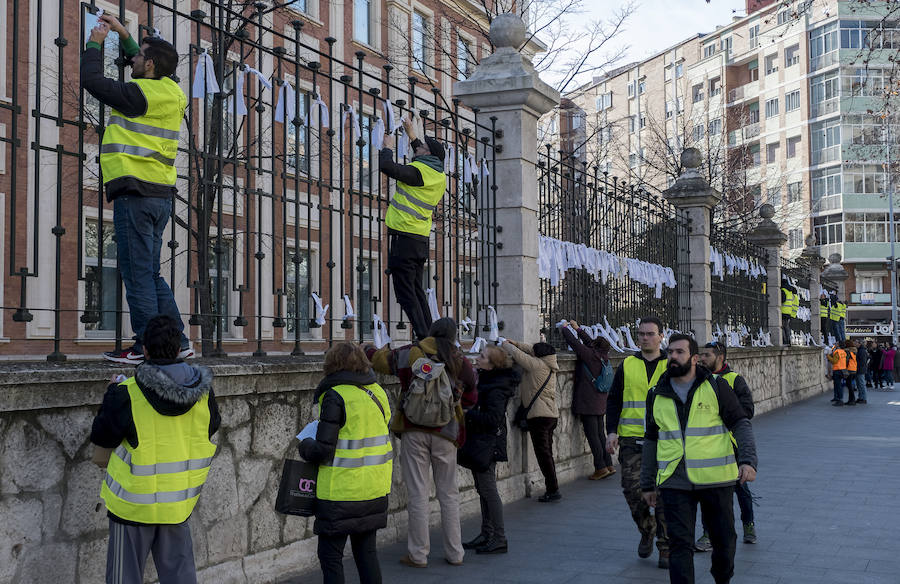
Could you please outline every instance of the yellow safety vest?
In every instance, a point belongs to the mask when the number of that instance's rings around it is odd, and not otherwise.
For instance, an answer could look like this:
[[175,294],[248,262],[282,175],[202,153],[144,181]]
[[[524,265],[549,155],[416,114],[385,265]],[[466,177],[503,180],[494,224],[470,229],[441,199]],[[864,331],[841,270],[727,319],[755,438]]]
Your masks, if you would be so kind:
[[420,171],[423,181],[423,186],[414,187],[397,180],[397,192],[393,195],[385,217],[385,223],[391,229],[402,232],[428,237],[431,231],[433,213],[445,193],[447,185],[446,175],[419,161],[409,163]]
[[[320,464],[317,477],[316,494],[318,499],[334,501],[366,501],[385,496],[390,492],[393,454],[388,427],[391,413],[387,395],[376,382],[362,388],[352,385],[338,385],[333,388],[342,398],[345,405],[346,421],[339,431],[336,451],[333,459]],[[371,392],[382,406],[383,413],[365,390]],[[320,407],[324,394],[319,399]]]
[[620,437],[643,437],[645,432],[646,397],[649,389],[656,385],[661,375],[665,372],[667,365],[667,359],[660,360],[654,373],[651,378],[647,379],[645,361],[635,356],[628,356],[623,363],[624,382],[623,405],[617,432]]
[[138,439],[138,448],[133,448],[127,440],[123,440],[110,457],[106,477],[101,486],[101,495],[109,512],[122,519],[144,524],[176,524],[184,522],[191,515],[209,471],[217,447],[209,440],[210,409],[207,393],[185,413],[177,416],[162,415],[155,410],[132,377],[118,386],[129,393],[131,410]]
[[820,300],[820,318],[827,319],[829,318],[829,304],[827,300]]
[[142,116],[130,118],[113,108],[110,114],[100,148],[100,161],[104,184],[122,177],[132,177],[143,182],[172,186],[176,184],[177,172],[175,164],[179,140],[179,133],[187,103],[187,98],[179,86],[170,78],[165,77],[158,79],[137,79],[131,82],[138,85],[147,100],[147,110]]
[[847,305],[839,301],[837,305],[838,309],[838,320],[842,319],[846,319],[846,313]]
[[784,315],[791,316],[792,311],[793,299],[794,294],[790,290],[786,288],[781,288],[781,292],[784,294],[785,298],[781,306],[781,313]]
[[659,429],[657,448],[657,486],[664,486],[665,481],[673,475],[683,457],[688,478],[694,485],[705,485],[734,482],[739,475],[730,433],[720,415],[715,391],[707,378],[695,391],[691,402],[686,429],[682,430],[675,403],[672,398],[658,395],[654,397],[653,418]]
[[841,317],[839,304],[830,306],[829,316],[830,320],[835,321],[839,321]]
[[[722,378],[724,378],[733,391],[734,389],[734,384],[738,374],[732,371],[726,374],[721,375]],[[732,444],[735,449],[737,448],[737,444],[736,440],[731,432],[729,432],[730,440]],[[713,374],[715,378],[719,375]]]
[[799,293],[792,293],[791,304],[790,309],[790,315],[792,318],[796,318],[799,312],[800,304],[800,297]]

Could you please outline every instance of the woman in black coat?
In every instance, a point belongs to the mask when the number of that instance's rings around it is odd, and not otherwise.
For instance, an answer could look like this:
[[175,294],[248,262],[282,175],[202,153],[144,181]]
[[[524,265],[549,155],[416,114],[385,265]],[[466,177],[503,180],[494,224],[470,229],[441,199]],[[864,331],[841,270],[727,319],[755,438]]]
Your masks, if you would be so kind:
[[482,523],[480,535],[462,545],[467,549],[475,549],[478,554],[507,553],[508,546],[504,528],[502,503],[496,484],[496,462],[507,461],[507,432],[506,411],[509,400],[515,395],[520,378],[519,374],[512,368],[512,361],[506,352],[495,346],[487,346],[475,361],[478,372],[478,399],[476,405],[465,414],[467,440],[459,452],[459,463],[473,472],[475,486],[480,498],[482,514]]
[[615,474],[611,456],[606,450],[605,419],[608,393],[598,392],[594,385],[594,379],[601,374],[605,363],[609,361],[610,343],[601,337],[593,339],[573,320],[568,324],[577,331],[577,339],[567,327],[560,328],[563,337],[578,357],[575,369],[573,390],[572,413],[580,417],[585,435],[593,456],[594,473],[587,477],[591,480],[599,480]]

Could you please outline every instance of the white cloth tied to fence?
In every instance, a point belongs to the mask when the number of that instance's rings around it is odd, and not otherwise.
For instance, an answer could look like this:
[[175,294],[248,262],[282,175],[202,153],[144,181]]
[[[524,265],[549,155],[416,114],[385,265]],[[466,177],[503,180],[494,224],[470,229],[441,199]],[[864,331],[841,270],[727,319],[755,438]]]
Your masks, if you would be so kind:
[[330,116],[328,108],[324,101],[322,100],[321,95],[317,93],[314,100],[313,105],[318,107],[318,111],[320,123],[322,128],[328,128],[330,123]]
[[464,158],[463,165],[463,179],[465,184],[471,184],[477,168],[477,164],[474,156],[470,153]]
[[237,115],[242,116],[247,115],[248,111],[245,101],[244,92],[245,78],[248,73],[256,76],[260,84],[267,89],[272,90],[272,85],[268,80],[259,70],[245,65],[235,71],[236,80],[234,96],[229,101],[229,111],[231,111],[231,104],[234,104],[234,110]]
[[356,317],[356,315],[349,295],[344,294],[343,297],[344,307],[344,311],[343,320],[351,319]]
[[426,288],[426,294],[428,305],[432,320],[435,321],[441,318],[437,300],[436,296],[436,292],[434,288]]
[[344,131],[348,119],[349,117],[352,128],[352,134],[354,142],[360,139],[361,133],[359,119],[357,112],[350,105],[342,105],[343,112],[340,130],[340,138],[342,142],[345,136]]
[[296,96],[294,88],[287,81],[283,81],[279,90],[278,102],[276,106],[274,117],[276,122],[285,123],[290,123],[296,118]]
[[211,55],[205,51],[198,56],[197,63],[195,67],[192,89],[193,96],[198,99],[203,99],[206,95],[220,93],[220,87],[215,75],[215,67]]
[[593,276],[595,281],[606,283],[610,275],[616,278],[628,277],[655,289],[657,298],[661,297],[663,287],[676,288],[676,282],[674,269],[649,262],[622,257],[605,251],[592,248],[585,245],[568,242],[541,235],[539,243],[538,268],[540,278],[550,280],[551,286],[557,286],[565,277],[566,272],[571,269],[584,269]]
[[483,158],[481,162],[481,181],[487,182],[489,175],[490,177],[490,172],[487,159]]
[[474,327],[476,324],[468,314],[464,319],[461,320],[459,324],[464,327],[466,334],[470,331],[471,327]]
[[311,295],[313,299],[315,306],[316,313],[315,322],[320,326],[325,325],[326,321],[326,315],[330,305],[325,305],[323,307],[321,298],[314,292]]
[[445,173],[452,174],[455,170],[456,161],[455,154],[455,150],[453,144],[448,144],[445,153],[445,158],[444,163]]
[[469,351],[471,354],[479,353],[483,350],[487,343],[485,339],[479,336],[480,337],[476,337],[472,346]]
[[495,341],[499,339],[499,325],[497,313],[493,306],[488,305],[487,311],[489,331],[488,340],[491,341]]
[[732,255],[711,247],[710,252],[711,275],[720,279],[724,279],[725,275],[733,275],[737,272],[741,272],[752,278],[767,277],[767,270],[763,265],[759,264],[757,260]]
[[377,314],[373,314],[373,342],[378,349],[390,344],[391,343],[391,339],[388,333],[387,326]]
[[404,128],[402,126],[399,128],[399,132],[397,136],[397,152],[398,158],[402,158],[408,155],[410,146],[409,138]]
[[639,347],[634,342],[631,332],[630,327],[624,325],[618,329],[623,332],[627,341],[626,345],[630,350],[635,351],[640,351]]
[[380,151],[383,145],[385,134],[385,124],[382,118],[379,117],[376,121],[371,131],[371,143],[372,147],[376,152]]
[[386,128],[388,133],[394,133],[402,125],[397,122],[393,108],[393,104],[389,98],[384,101],[383,107],[387,124]]

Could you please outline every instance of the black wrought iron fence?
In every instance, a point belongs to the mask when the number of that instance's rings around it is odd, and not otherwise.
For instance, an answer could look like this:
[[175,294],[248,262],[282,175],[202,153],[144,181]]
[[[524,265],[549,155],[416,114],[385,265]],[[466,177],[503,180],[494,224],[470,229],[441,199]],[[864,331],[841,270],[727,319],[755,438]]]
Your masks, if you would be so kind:
[[798,316],[791,319],[789,325],[793,336],[805,338],[807,334],[811,332],[811,301],[819,301],[810,297],[810,273],[808,267],[786,258],[781,258],[781,265],[782,280],[787,279],[789,283],[800,294]]
[[766,332],[768,325],[766,277],[765,267],[768,261],[768,255],[765,249],[754,245],[747,241],[746,237],[714,225],[710,236],[711,260],[711,290],[712,324],[715,333],[735,332],[739,334],[757,335],[760,329]]
[[643,316],[658,315],[666,326],[685,331],[689,326],[688,223],[687,217],[668,202],[598,171],[571,157],[556,155],[548,146],[538,156],[539,206],[539,227],[541,235],[541,285],[540,308],[543,330],[549,341],[560,347],[565,345],[554,325],[562,319],[574,319],[583,325],[608,324],[615,329],[632,325]]
[[[435,213],[426,287],[434,289],[438,313],[485,324],[487,307],[497,301],[494,149],[497,122],[446,97],[422,75],[402,76],[381,56],[360,51],[347,60],[335,57],[335,39],[306,37],[304,23],[288,6],[236,0],[197,0],[187,13],[179,1],[121,0],[117,14],[137,39],[155,30],[177,47],[182,58],[176,75],[189,100],[177,161],[178,191],[163,248],[161,270],[172,286],[195,340],[201,339],[205,355],[223,355],[225,350],[303,353],[301,341],[371,337],[373,317],[380,316],[392,334],[407,327],[389,284],[384,217],[394,186],[378,173],[377,143],[391,103],[397,120],[415,110],[424,120],[425,133],[447,144],[448,191]],[[106,202],[98,161],[98,146],[110,110],[85,93],[79,82],[79,59],[95,4],[82,4],[80,18],[71,18],[71,3],[39,0],[30,4],[10,3],[9,101],[0,101],[5,174],[0,175],[8,226],[5,257],[9,267],[1,303],[3,333],[15,353],[46,354],[53,361],[106,344],[120,348],[130,333],[113,238],[111,203]],[[193,88],[196,66],[209,55],[220,92],[197,94]],[[103,47],[107,75],[127,76],[118,42],[111,35]],[[317,318],[313,292],[331,307],[322,320]],[[344,296],[356,314],[345,319]]]

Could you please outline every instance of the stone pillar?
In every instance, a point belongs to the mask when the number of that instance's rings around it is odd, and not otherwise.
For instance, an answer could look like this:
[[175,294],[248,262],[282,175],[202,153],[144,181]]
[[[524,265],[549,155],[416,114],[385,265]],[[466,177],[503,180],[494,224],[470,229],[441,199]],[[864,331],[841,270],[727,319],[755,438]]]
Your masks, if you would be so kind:
[[825,260],[820,254],[820,250],[813,235],[809,235],[806,239],[806,246],[801,253],[801,261],[808,266],[810,277],[810,282],[809,286],[810,296],[811,321],[810,332],[815,342],[818,342],[823,332],[821,329],[821,315],[819,299],[822,289],[820,279]]
[[[537,277],[538,234],[537,131],[538,118],[559,104],[559,93],[539,79],[530,60],[516,50],[526,42],[526,27],[520,18],[513,14],[503,14],[492,20],[490,36],[496,52],[482,60],[468,79],[454,83],[453,92],[467,107],[478,108],[481,121],[496,117],[496,127],[503,132],[497,143],[502,146],[496,154],[495,178],[497,186],[496,196],[498,233],[498,260],[497,265],[498,299],[497,313],[503,324],[502,336],[533,342],[539,340],[539,281]],[[483,285],[496,285],[493,281]]]
[[780,262],[782,245],[787,241],[787,237],[772,220],[775,213],[774,207],[769,204],[763,204],[759,211],[761,218],[760,223],[748,234],[748,240],[766,250],[768,257],[766,268],[768,274],[766,286],[768,298],[768,331],[774,344],[790,344],[790,339],[782,339],[781,314],[781,269]]
[[841,254],[835,253],[828,257],[829,264],[822,272],[822,277],[838,283],[838,299],[845,302],[845,281],[849,278],[849,274],[841,264],[842,257]]
[[685,170],[672,187],[663,191],[664,197],[680,210],[686,213],[690,221],[689,245],[690,301],[690,329],[699,343],[707,343],[712,337],[711,285],[710,250],[711,220],[711,211],[721,200],[723,195],[710,186],[697,170],[703,161],[700,152],[694,148],[688,148],[681,153],[681,164]]

